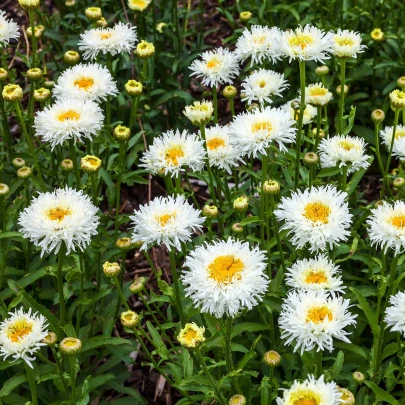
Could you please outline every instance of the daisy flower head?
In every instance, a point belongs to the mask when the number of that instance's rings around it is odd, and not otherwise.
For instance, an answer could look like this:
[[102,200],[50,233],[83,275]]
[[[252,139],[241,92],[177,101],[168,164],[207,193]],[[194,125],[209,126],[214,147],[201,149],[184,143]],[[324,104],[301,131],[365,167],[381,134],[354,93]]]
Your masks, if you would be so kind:
[[232,141],[236,149],[240,150],[242,154],[247,154],[250,156],[256,157],[259,153],[266,154],[266,149],[272,144],[277,143],[280,150],[285,151],[287,149],[283,143],[291,143],[295,141],[296,131],[295,122],[284,108],[273,108],[267,107],[261,110],[255,109],[252,111],[243,113],[236,116],[230,127],[230,131],[232,136]]
[[19,33],[19,29],[18,24],[13,21],[12,19],[8,19],[6,16],[6,12],[1,10],[0,11],[0,47],[7,46],[12,39],[18,39],[20,34]]
[[58,144],[62,145],[66,140],[73,139],[75,143],[83,138],[92,139],[103,126],[104,117],[101,109],[95,101],[78,99],[67,98],[58,100],[50,107],[46,107],[35,115],[34,126],[37,135],[41,137],[43,141],[51,143],[52,151]]
[[319,148],[321,164],[323,168],[348,166],[348,173],[356,171],[360,169],[367,169],[371,163],[368,162],[369,156],[365,154],[366,144],[362,138],[358,137],[352,137],[348,135],[335,135],[337,136],[322,139]]
[[79,48],[83,53],[83,59],[95,59],[100,52],[104,54],[110,53],[112,55],[124,53],[130,53],[135,48],[136,40],[137,42],[136,28],[130,25],[119,22],[119,23],[110,28],[94,28],[87,31],[80,35]]
[[195,76],[202,79],[202,84],[211,87],[217,87],[218,84],[227,84],[232,83],[234,78],[239,75],[239,69],[238,60],[234,53],[225,48],[220,47],[214,50],[205,52],[201,55],[201,59],[194,60],[189,69],[192,71],[191,76]]
[[362,40],[361,35],[357,32],[349,30],[344,30],[338,29],[337,33],[333,34],[333,53],[336,57],[341,58],[349,58],[351,57],[356,58],[358,53],[364,52],[365,45],[361,45]]
[[246,101],[250,104],[255,101],[259,102],[262,106],[265,102],[272,103],[273,96],[281,96],[282,91],[289,87],[288,82],[284,79],[284,75],[270,70],[263,69],[259,69],[246,78],[242,84],[242,92],[244,96],[241,101]]
[[386,253],[388,249],[394,250],[394,254],[397,255],[405,251],[405,202],[401,201],[395,201],[392,205],[384,201],[383,201],[381,205],[371,211],[371,215],[367,221],[369,227],[368,234],[372,245],[379,245]]
[[311,84],[305,88],[305,98],[306,102],[314,106],[321,107],[325,106],[327,104],[332,100],[333,96],[329,90],[324,87],[322,83],[314,83],[316,84]]
[[333,263],[324,253],[314,258],[308,259],[297,260],[291,267],[287,269],[286,278],[286,284],[292,288],[305,290],[339,292],[343,293],[345,288],[342,281],[340,268]]
[[294,381],[293,385],[288,389],[283,390],[282,398],[276,398],[277,405],[341,405],[341,394],[335,382],[324,382],[324,375],[321,375],[318,380],[310,374],[307,379],[302,382]]
[[[310,104],[306,104],[303,116],[303,125],[306,125],[310,124],[314,120],[317,115],[317,108]],[[282,108],[286,110],[290,116],[294,121],[298,121],[299,119],[300,110],[298,109],[294,109],[292,105],[292,104],[296,102],[299,103],[299,100],[292,100],[292,101],[285,104],[280,108]]]
[[333,39],[333,34],[329,32],[325,32],[313,26],[307,24],[303,29],[300,25],[294,30],[290,30],[282,32],[279,44],[280,53],[285,57],[289,58],[289,60],[298,59],[302,61],[308,61],[312,60],[323,63],[324,60],[330,58],[329,53],[332,53]]
[[170,130],[159,137],[154,138],[153,144],[149,146],[149,148],[143,155],[141,159],[141,166],[156,174],[163,172],[166,174],[170,173],[173,176],[188,168],[195,172],[201,171],[204,167],[206,154],[202,141],[195,134],[189,134],[185,129],[183,132]]
[[[405,160],[405,126],[399,124],[396,128],[395,137],[392,151],[392,155],[397,157],[400,161]],[[384,130],[380,131],[380,135],[382,138],[383,142],[387,147],[389,151],[391,144],[393,136],[394,127],[389,126],[384,128]]]
[[268,287],[269,281],[265,272],[266,266],[266,252],[260,251],[257,247],[252,249],[247,242],[243,242],[230,238],[226,241],[216,241],[198,247],[187,256],[184,266],[187,270],[183,272],[181,278],[184,285],[186,294],[203,313],[209,313],[220,319],[224,314],[234,318],[238,312],[246,308],[250,310],[260,302]]
[[64,71],[59,78],[57,83],[54,87],[53,92],[56,98],[76,98],[92,100],[99,102],[106,100],[107,96],[115,96],[119,93],[115,82],[108,69],[100,64],[94,63],[92,64],[79,64]]
[[135,211],[134,216],[129,216],[134,225],[134,231],[132,239],[135,242],[142,241],[141,250],[147,249],[149,245],[160,244],[165,244],[169,252],[173,246],[176,250],[181,250],[181,242],[186,242],[191,240],[191,233],[203,230],[201,225],[205,219],[200,216],[201,212],[188,203],[184,196],[179,196],[175,197],[170,196],[166,197],[158,197],[146,204],[140,206],[138,211]]
[[212,102],[203,100],[202,102],[196,101],[191,105],[185,107],[183,113],[192,123],[192,124],[197,126],[206,125],[210,120],[214,111]]
[[274,213],[279,221],[284,221],[281,230],[287,229],[292,236],[291,240],[297,249],[303,248],[308,243],[310,252],[323,251],[328,248],[332,248],[341,241],[345,241],[350,234],[349,228],[352,222],[352,216],[349,212],[348,204],[346,201],[347,193],[338,190],[332,185],[322,186],[295,192],[289,198],[283,197],[277,209]]
[[241,157],[239,151],[232,145],[229,126],[222,126],[216,125],[212,127],[206,128],[205,133],[206,144],[210,165],[226,170],[230,175],[232,168],[238,166]]
[[97,228],[99,223],[99,219],[97,215],[98,208],[93,205],[89,197],[81,192],[67,186],[64,188],[57,189],[53,192],[40,193],[23,212],[20,213],[18,221],[23,236],[42,249],[41,257],[45,252],[49,253],[54,251],[56,255],[64,242],[66,249],[66,256],[72,251],[76,252],[76,247],[82,252],[90,243],[92,236],[97,234]]
[[390,328],[394,332],[400,332],[405,336],[405,292],[398,292],[398,293],[390,297],[390,306],[387,307],[385,315],[385,321]]
[[131,10],[143,12],[150,4],[151,2],[151,0],[128,0],[128,6]]
[[348,310],[350,301],[324,291],[315,291],[301,290],[289,293],[283,303],[279,321],[279,325],[281,332],[281,338],[286,340],[285,345],[294,344],[294,352],[300,349],[301,355],[306,351],[310,351],[316,348],[316,351],[333,350],[333,337],[348,343],[351,341],[346,336],[350,334],[345,329],[347,326],[356,324],[355,319],[358,315],[352,315]]
[[245,28],[242,34],[237,41],[235,53],[239,60],[242,62],[249,58],[251,59],[250,66],[252,67],[255,63],[260,64],[265,60],[270,60],[274,63],[281,58],[280,57],[278,47],[280,36],[280,32],[279,28],[275,27],[270,28],[266,26],[253,25],[251,29]]
[[33,369],[31,362],[35,360],[35,354],[41,347],[47,344],[41,341],[48,335],[47,322],[43,315],[36,313],[32,313],[31,308],[26,312],[21,308],[9,313],[9,317],[0,323],[0,355],[5,359],[10,356],[16,360],[22,359]]

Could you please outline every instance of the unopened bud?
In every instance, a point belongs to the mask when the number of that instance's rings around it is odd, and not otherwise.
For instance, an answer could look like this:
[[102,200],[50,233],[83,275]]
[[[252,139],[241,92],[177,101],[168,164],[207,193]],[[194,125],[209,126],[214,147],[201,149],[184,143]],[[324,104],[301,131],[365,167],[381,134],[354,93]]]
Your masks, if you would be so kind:
[[242,395],[240,394],[232,396],[229,400],[228,405],[246,405],[247,402],[245,397]]
[[66,51],[64,55],[64,59],[65,63],[72,65],[74,65],[78,63],[80,61],[81,57],[79,53],[73,50],[68,50],[70,51]]
[[211,205],[205,204],[202,210],[203,215],[208,218],[210,219],[217,218],[218,214],[218,209],[215,205]]
[[126,311],[121,314],[120,319],[122,326],[129,328],[133,328],[137,326],[138,325],[140,320],[140,316],[136,313],[133,311],[128,310],[130,311]]
[[102,28],[106,28],[108,27],[108,23],[106,19],[103,17],[100,18],[100,19],[96,21],[97,28],[98,27]]
[[[34,28],[35,39],[40,39],[42,36],[45,30],[45,27],[42,25],[37,25]],[[30,38],[32,37],[32,31],[31,27],[28,27],[26,30],[27,37]]]
[[18,85],[14,84],[7,84],[3,89],[2,95],[5,101],[14,102],[19,101],[21,100],[23,96],[23,92],[22,88]]
[[27,76],[31,81],[35,81],[41,79],[43,75],[43,73],[41,69],[39,68],[32,68],[27,71]]
[[24,159],[20,158],[15,158],[14,160],[13,158],[12,165],[16,168],[20,168],[26,165],[24,164],[26,163]]
[[61,167],[63,171],[67,171],[68,172],[73,170],[74,169],[73,162],[71,159],[63,159],[61,163]]
[[318,164],[319,160],[319,156],[315,153],[313,152],[309,152],[304,155],[304,163],[310,166]]
[[52,80],[45,80],[44,83],[44,87],[48,89],[52,89],[55,85],[55,82]]
[[[339,96],[341,93],[341,87],[339,84],[336,88],[336,92]],[[347,85],[344,85],[344,94],[347,95],[349,88]]]
[[18,0],[19,3],[21,7],[25,10],[31,10],[36,8],[39,7],[40,1],[41,0]]
[[280,364],[281,360],[281,357],[279,353],[273,350],[269,350],[271,351],[267,351],[264,355],[263,360],[265,363],[266,364],[271,367],[276,367]]
[[109,278],[112,278],[118,276],[121,271],[121,269],[120,265],[116,262],[111,262],[111,263],[107,261],[103,265],[103,271],[105,276]]
[[113,136],[116,140],[120,142],[124,142],[128,140],[129,139],[131,134],[130,130],[131,129],[125,126],[119,125],[115,127],[113,131]]
[[8,76],[8,71],[6,69],[2,68],[0,68],[0,82],[2,82],[6,80]]
[[237,91],[236,87],[232,86],[233,85],[229,85],[225,87],[223,91],[223,96],[228,99],[232,99],[236,97],[237,93]]
[[280,185],[277,181],[273,180],[267,180],[269,181],[265,181],[263,185],[263,190],[265,193],[274,195],[279,193],[280,191]]
[[73,337],[68,337],[66,338],[65,338],[60,342],[59,347],[62,353],[66,355],[74,355],[81,351],[82,345],[82,344],[81,340]]
[[147,59],[152,57],[153,56],[155,52],[155,48],[153,44],[143,40],[137,45],[135,52],[137,56],[143,59]]
[[0,183],[0,197],[5,197],[9,192],[9,186],[3,183]]
[[352,375],[354,381],[359,384],[363,384],[365,380],[365,378],[364,374],[359,371],[354,371]]
[[354,405],[355,403],[355,398],[352,392],[345,388],[339,387],[338,388],[338,389],[341,395],[340,400],[341,401],[340,404],[343,405]]
[[376,109],[372,112],[371,117],[374,123],[381,123],[385,118],[385,114],[383,110],[379,109]]
[[74,0],[66,0],[65,2],[65,6],[69,8],[73,7],[76,3],[76,1]]
[[134,244],[131,239],[132,238],[126,237],[122,237],[124,238],[119,238],[115,243],[116,248],[117,248],[122,251],[128,251],[134,248]]
[[[324,130],[320,128],[319,131],[319,135],[318,133],[319,139],[323,139],[325,136],[326,135]],[[318,129],[317,128],[313,128],[312,131],[313,134],[315,138],[316,138],[318,131]]]
[[393,182],[393,186],[398,189],[399,188],[403,188],[405,184],[405,179],[401,177],[396,178]]
[[232,232],[236,234],[240,234],[243,233],[244,230],[243,225],[242,227],[240,223],[234,223],[231,228]]
[[147,278],[145,277],[138,277],[138,278],[134,280],[134,281],[130,286],[129,288],[131,293],[134,294],[139,294],[143,289],[147,281]]
[[236,211],[243,212],[247,211],[249,203],[249,200],[247,196],[243,196],[236,198],[234,201],[233,206]]
[[401,91],[397,89],[397,90],[392,91],[389,95],[392,108],[397,109],[401,109],[405,108],[405,92]]
[[99,171],[101,167],[102,163],[101,159],[95,156],[88,155],[82,158],[81,159],[81,169],[86,172],[89,173],[93,173]]
[[137,96],[143,93],[143,84],[135,80],[128,80],[128,81],[125,85],[125,89],[130,96]]
[[318,66],[315,70],[315,74],[318,76],[324,76],[328,74],[329,73],[329,69],[328,66],[324,65],[320,66]]
[[17,170],[17,176],[22,179],[26,179],[30,177],[32,174],[32,170],[30,167],[26,166],[22,167]]
[[372,30],[371,34],[370,34],[373,41],[377,42],[381,42],[385,40],[385,36],[383,31],[379,28],[376,28]]
[[88,7],[87,9],[86,7],[85,13],[86,17],[91,21],[95,21],[99,20],[102,16],[102,12],[101,8],[97,7]]
[[43,338],[42,342],[46,344],[46,345],[51,347],[55,345],[57,341],[57,336],[54,332],[50,331],[49,331],[47,335]]
[[239,16],[240,20],[244,22],[250,21],[249,20],[253,17],[252,12],[248,11],[244,11],[239,14]]

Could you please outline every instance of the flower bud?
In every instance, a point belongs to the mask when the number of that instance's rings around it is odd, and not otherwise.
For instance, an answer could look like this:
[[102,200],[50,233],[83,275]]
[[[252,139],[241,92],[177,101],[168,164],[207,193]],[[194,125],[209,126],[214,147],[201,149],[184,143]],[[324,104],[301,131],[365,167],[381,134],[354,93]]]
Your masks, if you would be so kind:
[[341,401],[340,404],[343,405],[354,405],[355,403],[355,398],[352,392],[345,388],[339,387],[338,388],[338,389],[341,395],[340,400]]
[[[319,139],[323,139],[325,136],[326,135],[324,130],[323,129],[319,129]],[[317,133],[317,131],[318,133],[317,128],[313,128],[312,131],[313,134],[316,139],[316,137]]]
[[265,363],[266,364],[271,367],[276,367],[280,364],[281,360],[281,357],[279,353],[273,350],[269,350],[271,351],[267,351],[264,355],[263,360]]
[[131,293],[134,294],[139,294],[143,289],[147,281],[147,278],[145,277],[138,277],[138,278],[134,280],[134,281],[130,286],[129,288]]
[[371,117],[373,121],[373,122],[377,124],[383,122],[383,121],[385,118],[385,114],[383,110],[379,109],[376,109],[372,112]]
[[218,209],[215,205],[211,205],[205,204],[202,210],[203,215],[208,218],[210,219],[217,218],[218,214]]
[[118,276],[121,271],[121,269],[120,265],[116,262],[109,263],[108,261],[103,264],[103,271],[105,276],[109,278],[112,278]]
[[39,68],[32,68],[28,70],[26,74],[29,80],[34,81],[38,80],[42,78],[43,74],[42,70]]
[[121,314],[120,319],[122,326],[129,328],[134,328],[138,325],[140,320],[140,316],[136,313],[133,311],[128,310],[130,311],[126,311]]
[[242,395],[240,394],[232,396],[229,400],[228,405],[246,405],[246,398]]
[[48,89],[52,89],[54,87],[55,83],[54,81],[50,80],[45,80],[44,83],[44,87]]
[[371,34],[370,34],[373,41],[377,42],[381,42],[385,40],[385,36],[383,31],[379,28],[376,28],[372,30]]
[[405,88],[405,76],[402,76],[397,79],[397,84],[401,89],[403,92]]
[[363,384],[365,380],[365,378],[364,374],[358,371],[354,371],[352,375],[354,381],[359,384]]
[[[339,84],[336,88],[336,92],[339,96],[341,93],[341,87]],[[349,88],[347,85],[344,85],[344,94],[347,95]]]
[[103,17],[100,18],[100,19],[96,21],[97,28],[98,27],[102,28],[106,28],[108,27],[108,23],[106,19]]
[[234,223],[231,228],[232,232],[236,234],[239,234],[243,233],[244,229],[243,226],[240,225],[240,223]]
[[247,211],[249,203],[249,200],[247,196],[242,196],[237,198],[236,198],[233,203],[233,207],[236,211],[240,212],[244,212]]
[[403,188],[405,184],[405,179],[403,177],[400,177],[396,178],[393,182],[393,186],[398,189],[399,188]]
[[309,166],[312,166],[318,164],[319,160],[319,158],[317,154],[313,152],[309,152],[304,155],[304,163]]
[[68,172],[73,170],[74,169],[73,162],[72,160],[67,158],[68,159],[63,159],[61,163],[61,167],[63,171],[67,171]]
[[249,21],[252,17],[252,12],[248,11],[242,11],[244,12],[240,12],[239,17],[241,21],[245,22]]
[[124,142],[128,140],[129,139],[131,135],[130,128],[129,128],[125,126],[119,125],[115,127],[113,131],[113,136],[116,140],[120,142]]
[[93,173],[98,171],[101,167],[102,162],[98,157],[89,155],[84,156],[86,157],[81,158],[81,169],[86,172],[89,173]]
[[24,164],[26,163],[24,159],[20,158],[15,158],[14,160],[13,158],[12,165],[16,168],[20,168],[26,165]]
[[223,96],[228,99],[232,99],[236,97],[237,93],[237,91],[236,87],[232,86],[233,85],[229,85],[225,87],[223,91]]
[[34,91],[34,100],[38,102],[44,102],[48,100],[51,96],[51,94],[50,90],[43,87],[35,90]]
[[191,323],[187,323],[183,329],[181,329],[177,339],[182,346],[189,348],[194,348],[200,345],[205,339],[204,335],[205,329],[204,327],[199,327],[193,322]]
[[18,85],[14,84],[7,84],[3,89],[2,95],[5,101],[14,102],[19,101],[21,100],[23,96],[23,92],[22,88]]
[[[42,25],[36,25],[34,28],[34,34],[36,39],[40,39],[42,36],[45,30],[45,27]],[[31,27],[29,27],[26,29],[26,33],[28,38],[32,38],[32,31]]]
[[295,99],[293,100],[292,100],[290,104],[291,108],[292,108],[296,111],[299,111],[300,104],[299,100]]
[[42,343],[45,343],[46,345],[51,347],[55,345],[57,341],[57,336],[54,332],[50,331],[49,331],[47,335],[43,338]]
[[79,53],[73,50],[68,50],[70,51],[66,51],[64,55],[64,59],[65,63],[72,65],[74,65],[78,63],[80,61],[81,57]]
[[17,170],[17,176],[22,179],[26,179],[30,177],[32,174],[32,170],[30,167],[26,166],[22,167]]
[[405,92],[401,91],[397,89],[397,90],[392,91],[389,95],[391,104],[391,107],[395,109],[401,109],[405,108]]
[[6,69],[2,68],[0,68],[0,82],[2,82],[6,80],[8,76],[8,71]]
[[163,29],[167,24],[163,22],[161,22],[157,24],[156,27],[156,31],[160,33],[163,33]]
[[143,93],[143,84],[135,80],[128,80],[128,81],[125,85],[125,89],[129,96],[137,96]]
[[134,244],[131,239],[132,238],[126,237],[122,237],[124,238],[119,238],[115,243],[116,248],[117,248],[122,251],[128,251],[134,248]]
[[382,200],[378,200],[376,201],[375,201],[374,205],[376,208],[383,205],[383,201]]
[[[255,103],[252,103],[246,108],[248,112],[252,112],[257,109],[259,108],[259,104]],[[244,98],[244,96],[245,95],[241,94],[241,97]]]
[[69,8],[73,7],[76,3],[76,1],[74,0],[66,0],[65,2],[65,6]]
[[155,52],[155,48],[153,44],[148,42],[144,40],[142,40],[137,46],[135,52],[137,56],[143,59],[147,59],[152,57],[153,56]]
[[128,0],[128,6],[131,10],[143,12],[149,5],[151,2],[151,0]]
[[81,350],[82,346],[82,344],[81,340],[73,337],[69,337],[65,338],[60,342],[59,347],[62,353],[69,356],[77,354]]
[[263,185],[263,189],[264,193],[274,195],[279,193],[280,191],[280,185],[277,181],[273,180],[267,180],[269,181],[265,181]]
[[86,7],[85,13],[86,17],[91,21],[96,21],[102,18],[102,12],[101,8],[97,7],[88,7],[87,9]]
[[328,74],[329,73],[329,69],[328,66],[324,65],[320,66],[318,66],[315,70],[315,74],[318,76],[324,76]]
[[142,247],[144,243],[144,242],[140,240],[136,241],[133,241],[134,247],[136,249],[138,249]]
[[25,10],[35,9],[35,8],[39,7],[40,1],[41,0],[18,0],[19,3],[21,7]]
[[214,111],[212,102],[203,100],[202,102],[195,101],[192,105],[186,106],[182,113],[190,120],[192,124],[196,126],[200,126],[208,124]]
[[9,186],[3,183],[0,183],[0,197],[5,197],[9,192]]

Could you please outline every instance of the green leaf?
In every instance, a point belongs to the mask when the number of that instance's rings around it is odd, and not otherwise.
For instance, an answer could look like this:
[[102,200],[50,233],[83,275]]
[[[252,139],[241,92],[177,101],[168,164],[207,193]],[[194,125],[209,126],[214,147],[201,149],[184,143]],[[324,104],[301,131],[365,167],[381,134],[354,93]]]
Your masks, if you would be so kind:
[[344,360],[344,353],[341,351],[339,351],[334,364],[332,367],[331,372],[331,379],[333,380],[337,379],[338,376],[343,366]]
[[0,398],[1,398],[8,395],[16,388],[20,385],[27,381],[27,378],[25,373],[21,373],[13,376],[4,383],[1,390],[0,391]]
[[98,336],[88,339],[83,342],[82,351],[80,352],[83,352],[97,348],[112,345],[114,346],[126,344],[131,344],[129,343],[131,342],[126,339],[114,337],[102,336]]
[[366,300],[361,294],[359,291],[352,287],[350,287],[350,290],[355,294],[358,301],[369,323],[373,333],[375,337],[378,337],[380,332],[380,327],[379,327],[376,315],[373,311],[370,306]]
[[243,369],[251,359],[253,359],[257,354],[255,350],[255,348],[260,339],[261,339],[262,335],[259,335],[258,338],[256,338],[252,345],[250,350],[246,353],[238,364],[237,370],[238,369]]
[[258,216],[251,216],[253,217],[248,217],[242,220],[240,223],[241,226],[245,226],[253,223],[262,222],[259,218]]
[[21,233],[16,231],[4,232],[0,231],[0,239],[5,239],[5,238],[19,242],[23,241],[24,239]]
[[331,177],[341,173],[341,169],[338,167],[331,167],[333,168],[329,168],[321,169],[317,175],[317,177]]
[[240,323],[233,326],[232,329],[232,337],[234,337],[240,335],[245,332],[254,332],[258,331],[269,330],[269,326],[259,323],[243,322],[245,323]]
[[379,400],[380,400],[392,405],[399,405],[399,402],[391,395],[370,381],[365,381],[365,385],[367,385],[376,395],[377,402]]
[[166,359],[170,358],[170,354],[166,346],[161,337],[161,335],[155,328],[150,321],[146,321],[146,325],[151,335],[152,340],[156,348],[157,353],[164,359]]

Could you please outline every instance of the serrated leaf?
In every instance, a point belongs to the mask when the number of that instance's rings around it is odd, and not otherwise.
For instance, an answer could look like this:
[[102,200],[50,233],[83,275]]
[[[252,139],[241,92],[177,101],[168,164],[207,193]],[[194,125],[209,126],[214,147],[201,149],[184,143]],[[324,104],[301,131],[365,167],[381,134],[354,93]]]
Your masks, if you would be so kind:
[[98,336],[91,338],[84,341],[83,344],[81,352],[83,352],[97,348],[112,345],[114,346],[126,344],[131,344],[129,343],[131,342],[126,339],[115,337],[101,336]]

